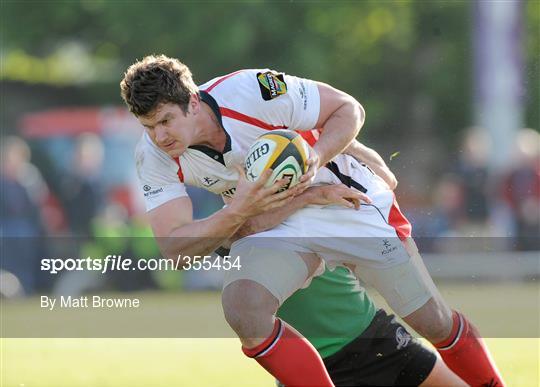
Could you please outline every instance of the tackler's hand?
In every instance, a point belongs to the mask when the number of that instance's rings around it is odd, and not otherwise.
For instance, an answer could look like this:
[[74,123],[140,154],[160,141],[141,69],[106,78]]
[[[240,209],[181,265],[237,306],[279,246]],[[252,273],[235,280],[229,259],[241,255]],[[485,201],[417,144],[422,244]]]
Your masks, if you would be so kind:
[[309,200],[310,204],[323,205],[341,205],[350,208],[355,208],[357,211],[360,207],[362,201],[367,204],[372,204],[371,198],[367,195],[355,189],[350,188],[343,184],[334,184],[330,185],[318,186],[310,187],[304,194],[309,195]]

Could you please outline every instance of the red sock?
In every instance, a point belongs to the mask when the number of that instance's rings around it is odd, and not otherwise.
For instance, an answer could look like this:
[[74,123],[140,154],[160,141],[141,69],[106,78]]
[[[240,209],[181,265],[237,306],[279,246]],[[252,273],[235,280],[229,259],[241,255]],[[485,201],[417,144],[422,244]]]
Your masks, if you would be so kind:
[[309,386],[332,387],[334,386],[320,356],[314,347],[303,337],[295,330],[284,322],[276,318],[275,326],[271,335],[262,343],[254,348],[248,349],[243,347],[242,350],[249,357],[254,358],[263,367],[283,384],[288,387],[291,386]]
[[454,310],[453,315],[453,327],[450,335],[446,340],[435,345],[442,358],[449,368],[459,376],[467,383],[473,387],[500,387],[504,386],[502,378],[493,360],[490,355],[489,351],[478,331],[465,317]]

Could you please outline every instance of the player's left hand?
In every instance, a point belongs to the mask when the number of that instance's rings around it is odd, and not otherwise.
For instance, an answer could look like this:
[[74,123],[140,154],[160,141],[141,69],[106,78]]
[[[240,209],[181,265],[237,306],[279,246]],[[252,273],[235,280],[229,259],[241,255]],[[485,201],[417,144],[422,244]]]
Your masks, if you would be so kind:
[[352,188],[350,188],[343,184],[333,184],[329,185],[310,187],[304,194],[309,196],[308,201],[310,204],[323,205],[340,205],[358,210],[362,202],[369,204],[373,202],[370,197],[364,193]]
[[303,174],[298,185],[297,191],[302,192],[310,186],[313,181],[318,170],[319,169],[320,159],[319,155],[315,149],[308,145],[309,155],[308,159],[306,161],[307,170],[305,174]]

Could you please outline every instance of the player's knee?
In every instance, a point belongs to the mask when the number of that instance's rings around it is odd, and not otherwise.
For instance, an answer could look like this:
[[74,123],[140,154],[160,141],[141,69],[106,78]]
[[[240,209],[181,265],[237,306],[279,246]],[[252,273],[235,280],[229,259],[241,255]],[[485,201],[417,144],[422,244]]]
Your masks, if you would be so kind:
[[428,340],[434,343],[442,341],[446,339],[452,330],[452,311],[441,301],[436,301],[432,298],[422,307],[403,319],[410,325],[410,326]]
[[255,337],[272,325],[273,317],[277,310],[278,306],[278,301],[270,292],[261,285],[249,280],[239,280],[228,285],[224,290],[222,294],[222,303],[225,319],[234,331],[242,337]]

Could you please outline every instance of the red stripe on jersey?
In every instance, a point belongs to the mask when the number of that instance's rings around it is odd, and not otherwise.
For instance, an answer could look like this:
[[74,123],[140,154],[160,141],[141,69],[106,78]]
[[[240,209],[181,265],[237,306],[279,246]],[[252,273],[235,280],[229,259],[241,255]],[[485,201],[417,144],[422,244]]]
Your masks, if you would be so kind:
[[257,126],[263,129],[268,130],[287,129],[287,126],[278,126],[269,124],[254,117],[249,116],[234,110],[224,107],[220,107],[220,111],[223,116],[238,120],[247,123],[251,125]]
[[177,174],[179,178],[179,179],[183,184],[184,180],[184,177],[180,163],[179,158],[180,157],[174,157],[174,159],[177,164],[179,168]]
[[303,138],[309,145],[313,147],[316,142],[318,141],[319,137],[319,131],[316,129],[308,131],[296,131],[299,135],[303,137]]
[[397,202],[394,195],[393,203],[390,210],[388,223],[395,229],[398,236],[400,240],[404,241],[406,238],[411,237],[412,233],[412,227],[410,223],[401,211]]
[[245,70],[239,70],[237,71],[232,73],[224,76],[219,79],[211,85],[206,89],[203,91],[208,92],[209,92],[218,85],[225,80]]

